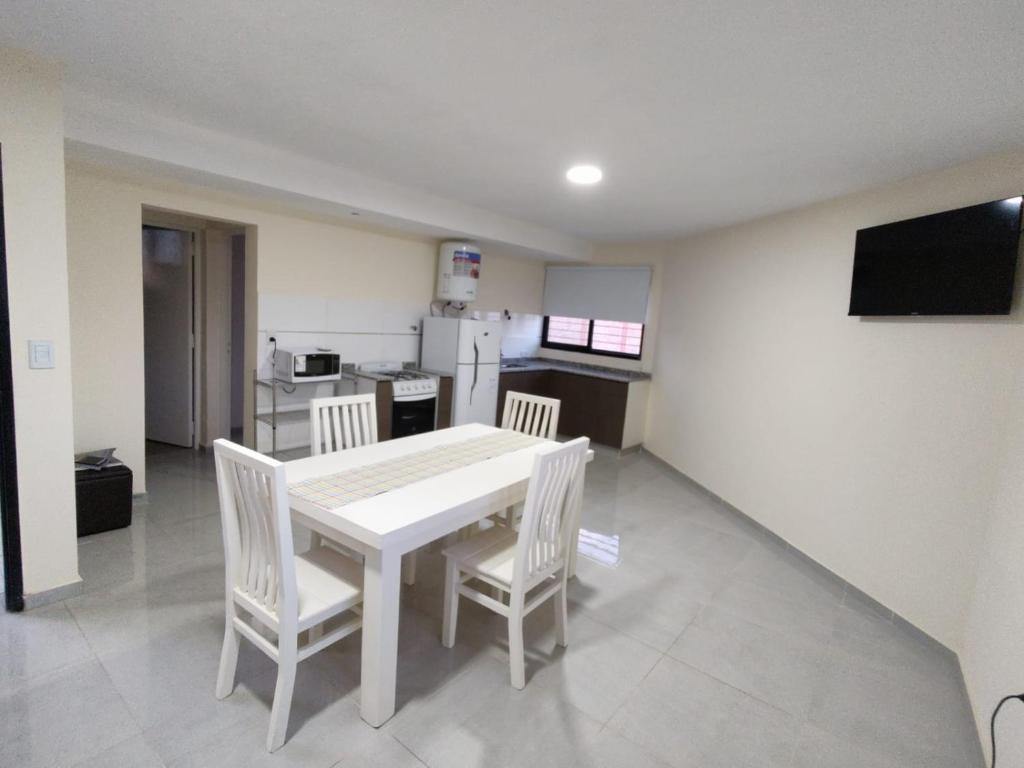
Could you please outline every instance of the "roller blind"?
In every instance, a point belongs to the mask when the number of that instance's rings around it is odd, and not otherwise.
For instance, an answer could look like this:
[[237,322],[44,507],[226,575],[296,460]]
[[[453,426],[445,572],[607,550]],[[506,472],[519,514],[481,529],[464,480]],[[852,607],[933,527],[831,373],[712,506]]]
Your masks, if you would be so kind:
[[647,308],[651,279],[651,267],[607,267],[585,266],[574,267],[548,266],[546,270],[543,305],[544,314],[550,316],[572,317],[642,323],[646,321]]

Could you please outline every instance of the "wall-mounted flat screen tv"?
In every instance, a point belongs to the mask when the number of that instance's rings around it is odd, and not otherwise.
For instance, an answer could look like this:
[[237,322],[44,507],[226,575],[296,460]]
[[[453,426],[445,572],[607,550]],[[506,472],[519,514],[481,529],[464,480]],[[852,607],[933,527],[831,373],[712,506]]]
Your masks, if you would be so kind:
[[860,230],[857,231],[849,316],[951,315],[990,315],[1009,314],[1011,307],[1021,231],[1022,197],[1015,197]]

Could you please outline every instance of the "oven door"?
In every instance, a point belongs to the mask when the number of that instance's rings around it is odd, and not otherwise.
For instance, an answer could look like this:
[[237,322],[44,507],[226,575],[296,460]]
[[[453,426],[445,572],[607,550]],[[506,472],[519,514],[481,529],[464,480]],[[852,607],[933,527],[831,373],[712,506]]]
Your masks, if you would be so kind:
[[392,412],[392,438],[398,438],[425,432],[433,431],[435,427],[436,395],[430,395],[422,398],[415,395],[413,399],[397,399],[393,401]]

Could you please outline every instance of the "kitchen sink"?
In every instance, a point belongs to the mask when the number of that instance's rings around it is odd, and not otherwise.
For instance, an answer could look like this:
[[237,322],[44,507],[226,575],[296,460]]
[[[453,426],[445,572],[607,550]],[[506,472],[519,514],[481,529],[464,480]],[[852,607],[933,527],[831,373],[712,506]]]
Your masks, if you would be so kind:
[[515,363],[504,363],[499,366],[503,369],[513,369],[524,368],[528,367],[527,364]]

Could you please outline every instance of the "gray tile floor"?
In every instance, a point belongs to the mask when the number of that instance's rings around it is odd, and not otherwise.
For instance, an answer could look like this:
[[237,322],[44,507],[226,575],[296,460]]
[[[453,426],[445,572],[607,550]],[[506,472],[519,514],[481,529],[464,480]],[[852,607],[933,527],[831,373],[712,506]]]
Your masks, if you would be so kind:
[[526,766],[796,768],[978,767],[977,746],[955,661],[856,601],[800,558],[762,536],[756,528],[647,456],[600,453],[588,472],[584,525],[607,564],[583,557],[571,589],[570,646],[563,651],[554,643],[549,610],[532,615],[527,633],[528,685],[521,693],[510,688],[503,625],[484,609],[463,601],[456,648],[440,646],[441,559],[435,551],[422,557],[418,584],[403,594],[398,714],[378,731],[358,719],[359,634],[301,664],[287,745],[273,756],[263,751],[275,671],[269,660],[244,643],[235,694],[219,703],[213,693],[223,621],[222,549],[212,461],[207,457],[176,449],[152,448],[149,458],[149,501],[137,506],[132,528],[80,540],[80,565],[86,594],[30,613],[0,616],[0,767],[73,766],[133,768],[201,766]]

